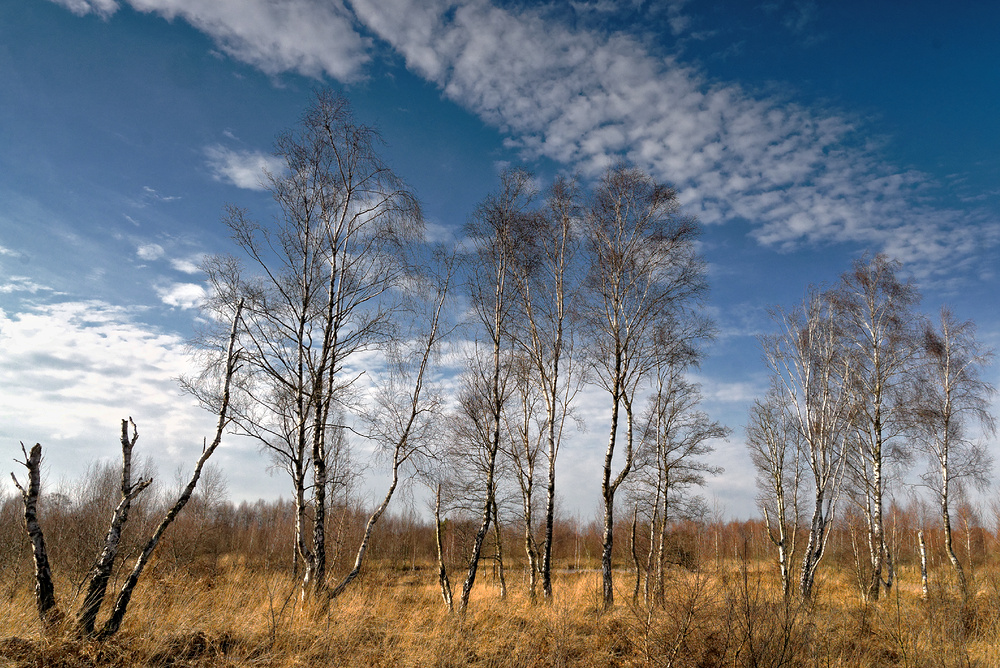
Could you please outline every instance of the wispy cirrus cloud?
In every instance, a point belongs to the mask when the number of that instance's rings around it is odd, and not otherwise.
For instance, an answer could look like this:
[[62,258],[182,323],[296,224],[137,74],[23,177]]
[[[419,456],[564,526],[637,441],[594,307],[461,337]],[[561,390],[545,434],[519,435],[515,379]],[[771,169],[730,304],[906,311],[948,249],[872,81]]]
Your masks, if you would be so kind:
[[52,288],[38,283],[29,277],[23,276],[10,276],[6,281],[0,284],[0,294],[8,294],[18,292],[24,292],[32,294],[36,294],[39,292],[52,292]]
[[355,30],[349,10],[338,0],[165,0],[50,0],[79,15],[93,13],[108,19],[125,3],[138,11],[157,14],[169,20],[182,19],[211,37],[222,52],[272,75],[292,71],[311,77],[327,75],[342,81],[353,81],[361,76],[363,67],[369,60],[370,41]]
[[279,173],[283,168],[284,164],[282,160],[272,155],[258,151],[244,150],[235,150],[219,145],[213,145],[205,148],[207,163],[215,179],[244,189],[257,190],[264,189],[263,180],[266,172],[271,173]]

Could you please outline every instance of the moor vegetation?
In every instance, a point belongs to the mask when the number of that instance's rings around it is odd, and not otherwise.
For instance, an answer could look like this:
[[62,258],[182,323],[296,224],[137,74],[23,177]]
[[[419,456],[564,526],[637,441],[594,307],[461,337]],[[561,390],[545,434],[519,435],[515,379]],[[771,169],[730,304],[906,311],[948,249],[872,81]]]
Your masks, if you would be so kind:
[[[4,614],[0,631],[0,658],[9,665],[98,666],[405,665],[478,666],[993,666],[1000,658],[1000,567],[995,529],[970,506],[959,507],[955,545],[975,594],[963,602],[938,529],[925,531],[929,577],[928,596],[921,596],[919,529],[930,516],[924,506],[890,507],[886,524],[898,574],[892,593],[878,602],[864,602],[854,549],[865,528],[861,516],[848,517],[834,529],[810,603],[783,594],[764,523],[679,522],[670,528],[662,588],[657,596],[644,593],[649,572],[639,567],[639,595],[635,595],[636,573],[628,540],[615,547],[617,606],[603,613],[601,574],[603,523],[555,522],[553,598],[547,605],[529,598],[528,558],[515,549],[523,537],[512,527],[502,533],[508,594],[502,599],[495,545],[466,615],[448,613],[437,582],[435,528],[414,513],[386,517],[370,539],[370,565],[353,588],[324,609],[302,599],[286,545],[295,528],[293,502],[233,504],[225,500],[217,470],[209,469],[210,486],[193,496],[150,565],[121,631],[107,641],[85,640],[62,630],[40,636],[32,592],[32,562],[19,520],[20,499],[4,498],[0,541]],[[103,541],[101,521],[116,492],[116,470],[97,468],[78,484],[50,495],[45,514],[57,589],[80,600],[89,565],[78,559]],[[368,512],[358,506],[334,506],[330,514],[330,573],[347,574],[354,563],[350,548],[364,533]],[[460,568],[478,525],[473,518],[443,523],[444,562],[450,568]],[[147,501],[133,508],[137,534],[157,520],[167,490],[153,490]],[[636,553],[648,551],[648,524],[636,529]],[[126,533],[121,558],[128,560],[142,545]],[[616,527],[624,537],[632,533],[628,521]]]

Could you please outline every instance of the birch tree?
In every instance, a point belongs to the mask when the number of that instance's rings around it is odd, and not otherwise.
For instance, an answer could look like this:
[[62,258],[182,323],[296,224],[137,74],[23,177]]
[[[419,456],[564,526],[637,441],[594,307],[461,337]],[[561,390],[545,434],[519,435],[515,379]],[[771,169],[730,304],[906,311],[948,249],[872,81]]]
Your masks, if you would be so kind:
[[[514,341],[525,361],[526,380],[536,388],[544,410],[538,437],[542,439],[547,466],[543,536],[539,567],[543,597],[552,597],[551,562],[556,492],[556,463],[566,424],[571,415],[571,404],[581,387],[583,376],[576,354],[575,310],[580,293],[580,236],[578,228],[582,214],[579,189],[575,181],[558,177],[550,189],[542,211],[516,219],[524,229],[519,232],[514,259],[514,280],[519,301]],[[522,486],[526,492],[533,487],[535,457],[528,457],[526,448],[523,464],[530,464],[532,474],[530,485],[524,476]],[[530,547],[526,544],[531,564],[538,560],[537,545]],[[530,515],[530,501],[525,500],[525,514]],[[530,534],[530,527],[526,527],[526,543]],[[529,589],[534,593],[534,575]],[[532,524],[528,516],[525,524]]]
[[501,174],[499,190],[485,199],[479,206],[467,226],[467,234],[473,246],[469,278],[471,304],[477,329],[476,349],[470,363],[470,378],[462,404],[463,416],[470,426],[469,440],[482,455],[482,512],[469,559],[469,563],[458,606],[460,612],[465,612],[476,578],[483,544],[496,513],[497,461],[504,432],[504,407],[508,393],[511,347],[509,332],[516,296],[511,276],[518,231],[527,229],[516,221],[529,214],[536,194],[531,175],[521,170],[506,170]]
[[614,539],[614,503],[617,490],[633,470],[637,453],[634,404],[640,387],[656,367],[655,325],[668,318],[680,319],[698,302],[706,288],[703,265],[693,246],[699,230],[695,220],[681,215],[676,192],[633,167],[618,165],[608,170],[597,185],[584,221],[590,263],[587,284],[590,299],[586,307],[590,363],[597,385],[609,394],[611,416],[608,441],[603,463],[601,489],[604,512],[602,559],[602,599],[605,610],[614,605],[612,554]]
[[[809,518],[807,542],[800,572],[799,591],[803,599],[810,600],[816,574],[830,536],[830,525],[838,498],[847,456],[846,447],[853,435],[849,419],[857,397],[847,385],[852,358],[844,348],[845,342],[828,297],[813,291],[800,307],[790,312],[776,311],[774,317],[779,326],[779,334],[761,339],[764,357],[773,374],[773,401],[781,405],[769,407],[769,412],[757,411],[753,432],[756,455],[768,467],[777,500],[777,486],[783,482],[775,477],[778,458],[792,454],[803,459],[812,497],[806,508]],[[778,438],[787,438],[785,420],[789,420],[795,431],[794,440],[802,448],[788,451],[789,444],[768,443]],[[798,465],[788,468],[787,463],[781,467],[796,472]]]
[[891,589],[894,573],[892,554],[884,532],[884,507],[889,464],[903,460],[908,455],[903,439],[908,427],[907,405],[916,353],[914,332],[915,316],[912,308],[919,302],[919,294],[911,283],[902,281],[896,276],[901,265],[882,254],[864,257],[854,263],[852,270],[842,275],[839,286],[829,293],[838,325],[842,330],[850,367],[846,380],[852,399],[851,411],[853,430],[850,470],[858,504],[866,520],[870,573],[863,595],[871,602],[879,598],[881,586]]
[[804,480],[802,445],[798,430],[785,406],[784,397],[774,391],[762,400],[755,400],[750,410],[746,427],[746,441],[757,475],[756,481],[760,494],[758,501],[762,511],[769,540],[776,547],[783,594],[787,597],[792,591],[794,561],[797,556],[797,531],[800,520],[800,496]]
[[331,599],[340,596],[361,571],[374,528],[387,509],[407,466],[419,471],[421,461],[431,457],[434,440],[440,435],[434,421],[440,418],[440,398],[427,391],[432,361],[442,339],[452,331],[445,320],[445,311],[454,271],[454,256],[439,259],[440,273],[428,270],[414,287],[416,299],[424,302],[425,312],[416,311],[415,338],[400,344],[403,349],[397,353],[387,372],[387,381],[379,387],[371,409],[365,414],[365,421],[369,426],[369,437],[389,460],[390,482],[382,499],[370,515],[357,549],[353,567],[330,592]]
[[920,343],[921,363],[913,423],[917,446],[928,458],[928,469],[923,475],[923,481],[936,497],[942,520],[945,552],[955,572],[963,599],[968,596],[968,584],[964,569],[953,547],[951,515],[952,492],[957,485],[968,482],[982,489],[988,482],[992,461],[982,438],[977,438],[974,428],[979,426],[983,436],[995,435],[995,417],[989,412],[990,400],[996,389],[982,378],[982,370],[991,362],[992,354],[976,341],[974,324],[970,321],[960,322],[948,308],[941,308],[939,327],[925,324]]
[[652,490],[649,544],[646,563],[646,598],[662,605],[664,601],[667,536],[671,522],[690,516],[689,509],[701,499],[691,496],[691,489],[705,485],[706,476],[720,474],[723,469],[709,464],[703,459],[713,451],[712,441],[727,438],[730,430],[712,419],[698,407],[702,398],[700,388],[686,377],[686,370],[696,359],[696,352],[691,345],[695,338],[703,338],[707,331],[697,335],[688,331],[684,337],[668,330],[660,333],[661,345],[680,346],[681,350],[663,351],[656,372],[656,388],[645,416],[642,438],[649,459],[647,488]]
[[[205,264],[214,297],[208,306],[215,311],[240,298],[248,304],[239,337],[246,351],[248,375],[235,400],[237,425],[285,461],[292,476],[296,509],[295,549],[306,567],[302,578],[302,594],[326,592],[326,525],[329,448],[344,426],[335,417],[354,408],[351,396],[361,372],[349,368],[363,353],[386,350],[396,337],[394,318],[400,309],[400,289],[410,279],[405,249],[421,240],[422,224],[414,195],[379,157],[379,135],[374,128],[355,122],[346,98],[327,92],[319,92],[297,127],[277,139],[274,153],[285,162],[282,172],[267,174],[264,183],[277,205],[278,214],[272,226],[256,223],[243,208],[229,207],[225,220],[243,257],[213,257]],[[311,537],[307,519],[306,469],[311,469]]]

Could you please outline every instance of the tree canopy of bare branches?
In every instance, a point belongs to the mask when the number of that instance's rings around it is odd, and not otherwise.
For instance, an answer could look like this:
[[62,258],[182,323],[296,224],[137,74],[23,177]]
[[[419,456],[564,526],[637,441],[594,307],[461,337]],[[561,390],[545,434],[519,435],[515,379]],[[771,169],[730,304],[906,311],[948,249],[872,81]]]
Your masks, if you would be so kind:
[[[655,339],[657,328],[665,322],[681,322],[705,294],[704,266],[693,245],[700,229],[693,219],[681,215],[675,190],[655,181],[638,169],[619,164],[606,172],[595,188],[584,222],[589,262],[586,320],[590,364],[597,384],[609,394],[611,415],[601,486],[604,509],[604,534],[602,554],[603,600],[606,609],[614,603],[612,560],[615,494],[635,465],[637,450],[634,406],[641,383],[648,382],[664,349]],[[619,447],[619,437],[624,438],[624,447]],[[620,424],[623,409],[626,424]],[[620,462],[615,472],[616,454]]]
[[[375,350],[386,351],[397,339],[396,318],[414,267],[405,260],[422,235],[422,221],[415,197],[378,155],[379,136],[374,128],[355,122],[346,97],[319,91],[297,127],[276,139],[275,154],[285,162],[282,172],[268,174],[265,183],[280,212],[272,225],[259,224],[239,207],[229,207],[225,220],[243,257],[221,256],[209,258],[205,265],[214,297],[208,304],[209,311],[225,313],[237,299],[245,299],[246,309],[239,336],[246,353],[247,376],[234,397],[234,418],[241,431],[259,440],[291,474],[297,511],[295,551],[305,564],[302,592],[326,590],[326,547],[325,526],[330,454],[345,426],[336,417],[353,409],[353,391],[364,370],[352,365],[359,355]],[[311,469],[312,540],[307,529],[306,474]]]

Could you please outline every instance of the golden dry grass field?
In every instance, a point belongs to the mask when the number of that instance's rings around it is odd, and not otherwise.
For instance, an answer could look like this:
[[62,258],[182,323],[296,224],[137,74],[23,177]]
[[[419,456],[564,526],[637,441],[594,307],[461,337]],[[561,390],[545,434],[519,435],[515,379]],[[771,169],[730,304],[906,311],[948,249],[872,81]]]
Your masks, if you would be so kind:
[[[808,608],[781,598],[770,564],[729,559],[699,570],[671,569],[662,605],[650,605],[630,599],[635,575],[625,570],[618,572],[619,602],[611,612],[599,611],[597,572],[561,572],[555,582],[555,600],[551,604],[528,601],[518,572],[509,573],[509,595],[503,601],[487,569],[464,616],[446,611],[431,564],[415,570],[370,569],[352,589],[324,610],[298,601],[297,586],[288,573],[246,569],[223,561],[209,575],[162,567],[141,584],[121,632],[106,642],[79,640],[66,633],[41,634],[28,577],[18,576],[19,587],[5,581],[0,630],[0,663],[12,666],[465,666],[857,666],[975,666],[1000,667],[1000,581],[994,572],[979,573],[975,598],[965,607],[942,587],[933,587],[930,600],[920,600],[919,574],[901,568],[898,587],[877,604],[863,604],[846,570],[828,569],[821,580],[817,603]],[[61,581],[61,591],[71,592],[73,583]]]

